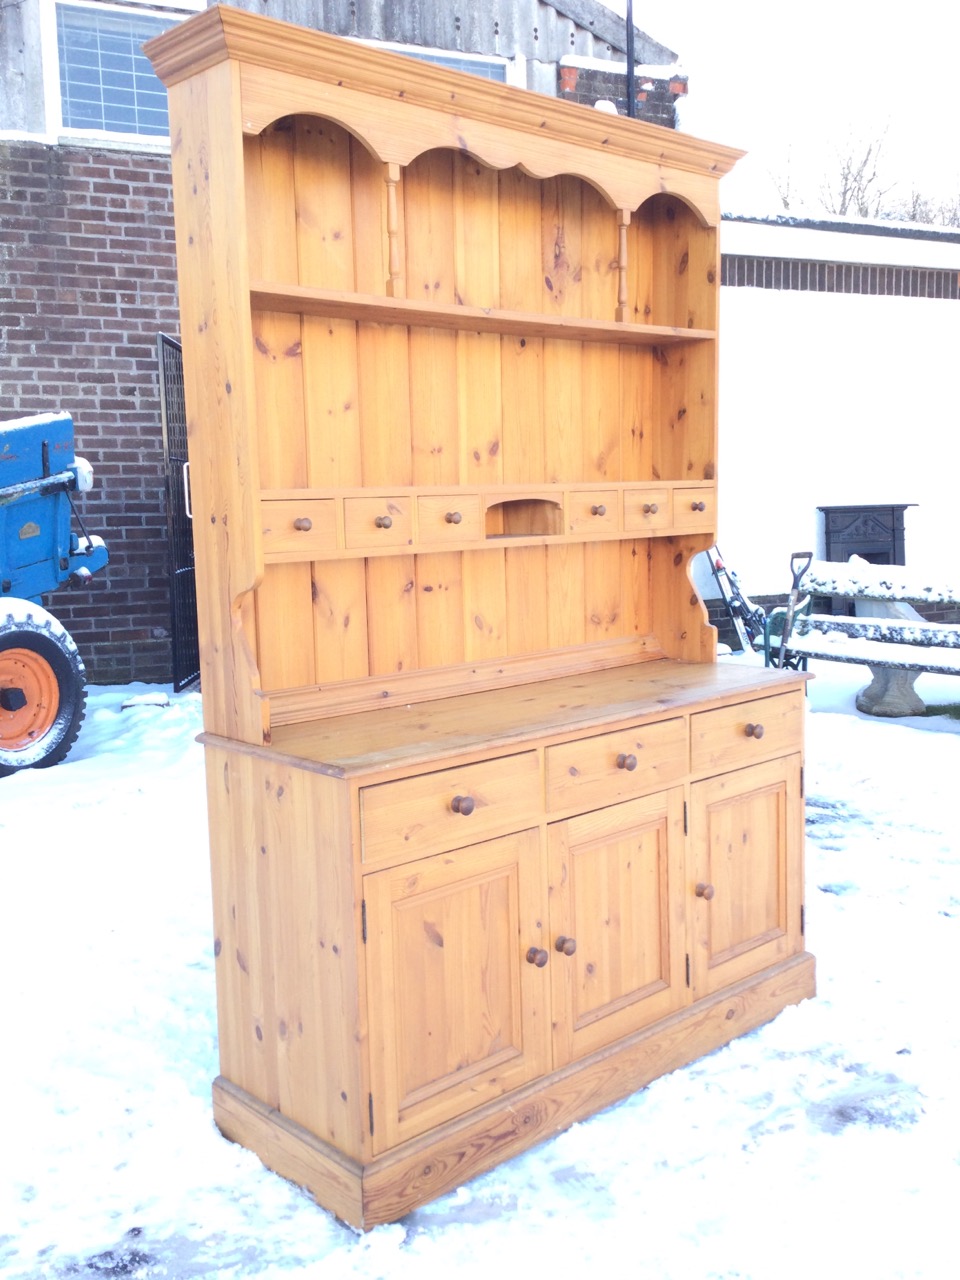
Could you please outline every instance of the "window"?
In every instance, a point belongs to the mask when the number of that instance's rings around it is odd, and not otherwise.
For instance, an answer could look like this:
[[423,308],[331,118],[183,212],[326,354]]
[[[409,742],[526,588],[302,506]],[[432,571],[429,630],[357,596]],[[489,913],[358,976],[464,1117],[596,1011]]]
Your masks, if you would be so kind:
[[56,4],[56,24],[62,125],[64,129],[157,137],[168,136],[167,94],[142,49],[142,43],[172,26],[179,18],[104,6]]
[[446,69],[478,75],[484,78],[502,83],[506,81],[506,63],[502,60],[493,60],[475,56],[468,57],[453,53],[447,54],[424,50],[407,45],[400,50],[405,55],[438,65]]
[[478,55],[470,53],[369,39],[360,39],[359,43],[375,48],[395,53],[437,65],[449,70],[469,73],[496,82],[518,84],[525,88],[525,71],[522,67],[523,60],[519,58],[507,59],[500,57]]

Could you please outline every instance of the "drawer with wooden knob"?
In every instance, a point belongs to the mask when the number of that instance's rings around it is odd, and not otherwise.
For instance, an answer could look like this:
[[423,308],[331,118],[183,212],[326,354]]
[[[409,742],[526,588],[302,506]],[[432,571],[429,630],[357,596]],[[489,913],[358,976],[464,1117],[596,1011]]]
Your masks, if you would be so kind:
[[673,523],[675,528],[685,530],[714,529],[716,522],[716,489],[712,486],[674,488],[673,496]]
[[264,557],[267,562],[318,559],[337,549],[337,531],[336,504],[334,499],[311,499],[266,499],[261,502],[261,511]]
[[417,500],[418,521],[419,527],[418,542],[425,545],[481,541],[482,534],[479,494],[441,494],[420,495]]
[[589,535],[617,534],[619,527],[619,505],[617,490],[592,490],[590,491],[575,491],[567,495],[567,524],[568,532]]
[[350,550],[378,551],[413,545],[412,499],[407,496],[370,496],[366,497],[349,497],[344,499],[344,517],[345,545]]
[[769,759],[799,750],[802,741],[803,723],[803,693],[796,691],[693,714],[691,718],[691,769],[694,774],[710,774],[724,772],[761,760]]
[[494,835],[511,832],[538,820],[541,806],[540,768],[537,753],[531,751],[364,787],[360,791],[360,808],[363,861],[394,864],[450,849],[466,846]]
[[580,739],[547,748],[545,753],[547,806],[552,813],[576,807],[587,808],[606,804],[657,790],[682,778],[687,772],[688,743],[686,727],[681,717]]
[[623,496],[623,526],[625,531],[630,532],[671,528],[673,521],[672,495],[670,489],[648,486],[625,490]]

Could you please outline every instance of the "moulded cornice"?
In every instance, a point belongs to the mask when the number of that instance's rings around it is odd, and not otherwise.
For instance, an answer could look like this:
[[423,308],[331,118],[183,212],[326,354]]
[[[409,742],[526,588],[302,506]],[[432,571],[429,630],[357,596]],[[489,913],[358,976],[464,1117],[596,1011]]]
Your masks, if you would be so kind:
[[[149,41],[145,48],[159,78],[169,87],[230,59],[251,72],[243,77],[243,128],[257,134],[279,117],[301,111],[328,115],[354,132],[383,161],[407,164],[418,153],[435,146],[455,146],[496,167],[517,164],[539,177],[562,172],[577,173],[601,189],[613,203],[634,207],[649,195],[649,168],[642,191],[630,178],[631,162],[656,166],[661,176],[658,188],[684,197],[712,224],[719,219],[714,181],[729,171],[744,152],[657,126],[603,113],[521,89],[496,84],[323,33],[219,5]],[[257,69],[284,76],[284,93],[267,93]],[[689,189],[682,175],[695,178]]]

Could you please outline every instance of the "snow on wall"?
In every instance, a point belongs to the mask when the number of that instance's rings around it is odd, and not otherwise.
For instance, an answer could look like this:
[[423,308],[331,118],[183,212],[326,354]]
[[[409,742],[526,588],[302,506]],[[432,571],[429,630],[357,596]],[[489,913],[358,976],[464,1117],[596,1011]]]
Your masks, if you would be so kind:
[[846,562],[838,563],[820,560],[812,561],[801,581],[801,590],[819,594],[852,596],[875,601],[912,601],[933,604],[960,603],[960,578],[954,583],[939,579],[927,572],[925,566],[911,568],[891,565],[876,566],[859,556],[851,556]]
[[[953,300],[723,287],[721,291],[719,453],[720,503],[718,545],[749,596],[788,592],[790,554],[805,549],[818,554],[817,506],[917,503],[905,512],[906,561],[949,580],[955,578],[957,546],[955,488],[958,411],[954,373],[960,341],[960,303]],[[720,249],[730,252],[854,261],[885,260],[873,249],[882,237],[723,222]],[[894,240],[904,265],[931,265],[927,241]],[[960,245],[937,245],[938,266],[960,265]]]

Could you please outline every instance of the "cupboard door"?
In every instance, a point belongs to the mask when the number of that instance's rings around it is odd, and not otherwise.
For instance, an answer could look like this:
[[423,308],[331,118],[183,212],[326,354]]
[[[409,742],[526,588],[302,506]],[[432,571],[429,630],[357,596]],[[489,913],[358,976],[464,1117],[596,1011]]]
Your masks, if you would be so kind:
[[695,997],[705,996],[802,950],[803,820],[800,773],[801,756],[793,755],[698,782],[691,787],[690,841],[691,857],[687,889],[691,912],[692,987]]
[[553,1007],[555,1066],[560,1066],[603,1047],[673,1012],[686,1002],[683,873],[683,793],[680,787],[643,799],[631,801],[550,826],[550,964]]
[[549,1070],[549,973],[542,968],[546,944],[541,925],[543,890],[539,832],[534,829],[365,876],[363,881],[367,931],[366,962],[374,1151],[381,1152],[524,1084]]

